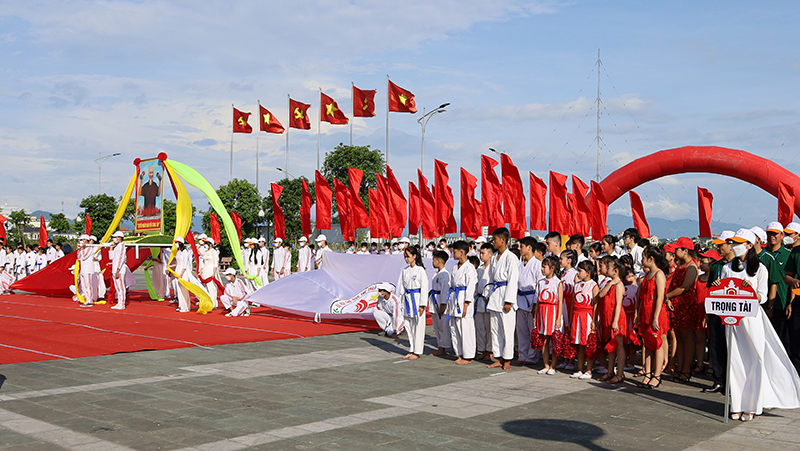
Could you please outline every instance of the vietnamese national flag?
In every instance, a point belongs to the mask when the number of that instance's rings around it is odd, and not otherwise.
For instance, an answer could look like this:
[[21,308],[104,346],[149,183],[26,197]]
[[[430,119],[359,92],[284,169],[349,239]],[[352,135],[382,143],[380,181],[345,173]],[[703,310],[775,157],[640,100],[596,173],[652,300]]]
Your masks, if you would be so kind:
[[320,93],[320,107],[321,121],[325,121],[337,125],[341,125],[348,124],[349,120],[338,106],[337,102],[332,98],[321,92]]
[[0,236],[3,240],[3,245],[6,245],[7,237],[7,232],[5,227],[5,223],[8,219],[2,215],[0,215]]
[[259,104],[260,115],[259,113],[260,125],[260,131],[279,134],[283,133],[285,129],[276,116],[271,113],[265,108]]
[[312,231],[311,228],[310,213],[312,201],[307,180],[303,179],[302,178],[301,206],[301,227],[303,236],[308,237],[310,236]]
[[252,127],[249,125],[248,120],[251,113],[246,113],[239,110],[233,107],[233,133],[252,133]]
[[274,220],[273,222],[274,226],[274,236],[286,240],[285,229],[285,223],[283,211],[279,204],[279,198],[284,188],[280,185],[271,182],[272,201]]
[[502,185],[504,212],[504,220],[509,224],[509,228],[514,238],[522,238],[527,228],[524,189],[518,169],[507,155],[501,153]]
[[549,220],[549,228],[551,232],[555,231],[561,234],[568,234],[571,228],[568,209],[566,204],[567,190],[566,186],[567,176],[551,171],[550,172]]
[[572,177],[573,180],[572,191],[574,195],[573,214],[573,225],[574,233],[582,235],[586,237],[590,235],[590,227],[591,208],[587,200],[587,196],[589,192],[589,186],[573,174]]
[[389,111],[393,112],[416,113],[417,111],[414,99],[414,94],[396,85],[389,80],[388,83],[388,93]]
[[352,223],[349,188],[344,184],[334,177],[334,188],[342,236],[345,241],[354,241],[354,231],[352,225]]
[[399,184],[391,168],[387,164],[386,169],[386,177],[388,184],[388,192],[390,196],[391,204],[390,214],[391,224],[391,232],[393,236],[400,237],[406,224],[407,218],[407,201]]
[[241,231],[242,224],[242,220],[240,215],[233,211],[232,210],[230,215],[236,229],[238,238],[241,243],[242,236]]
[[782,224],[787,224],[794,221],[794,217],[795,195],[793,187],[782,182],[779,182],[778,198],[779,202],[779,208],[778,221]]
[[352,87],[353,109],[353,117],[375,117],[375,108],[374,97],[377,91],[375,90],[362,90],[354,86]]
[[85,214],[85,234],[87,235],[91,235],[92,223],[92,221],[90,216],[87,212],[87,214]]
[[214,243],[218,245],[221,241],[220,226],[219,221],[217,217],[214,213],[210,213],[209,219],[210,221],[210,231],[211,237],[214,241]]
[[477,178],[462,167],[460,172],[461,178],[461,231],[467,238],[476,238],[481,235],[480,212],[474,196],[477,185]]
[[481,157],[481,195],[482,213],[481,217],[482,225],[488,226],[490,235],[496,228],[502,227],[505,222],[503,217],[502,208],[503,197],[501,184],[493,168],[498,165],[498,162],[490,157],[483,155]]
[[591,223],[591,235],[593,240],[598,241],[608,234],[607,221],[607,213],[609,204],[600,184],[594,181],[591,181],[591,206],[592,210]]
[[39,247],[46,247],[46,243],[48,236],[45,221],[42,215],[40,215],[40,225],[39,238],[38,243]]
[[632,190],[629,193],[632,212],[634,226],[639,232],[641,238],[650,238],[650,233],[649,226],[646,219],[642,202],[640,196]]
[[424,239],[436,238],[437,236],[435,212],[435,201],[433,195],[427,185],[429,183],[418,168],[418,180],[420,195],[420,214],[422,233]]
[[369,219],[366,209],[360,195],[360,189],[363,176],[363,171],[356,168],[348,168],[350,209],[352,226],[353,229],[366,228],[370,226]]
[[409,191],[408,214],[408,226],[410,235],[415,235],[419,233],[421,218],[420,210],[421,206],[420,191],[413,182],[409,182]]
[[705,188],[697,187],[698,195],[699,228],[700,235],[699,236],[703,238],[712,238],[710,223],[712,218],[712,212],[713,196],[711,192]]
[[547,187],[544,181],[531,172],[529,173],[530,193],[530,212],[531,230],[543,231],[547,231],[546,212],[546,201]]
[[316,229],[331,230],[332,214],[332,200],[333,194],[329,184],[319,171],[315,171],[315,193],[316,215]]
[[311,128],[310,121],[307,114],[307,111],[310,105],[306,104],[290,99],[290,112],[289,127],[294,128],[308,130]]

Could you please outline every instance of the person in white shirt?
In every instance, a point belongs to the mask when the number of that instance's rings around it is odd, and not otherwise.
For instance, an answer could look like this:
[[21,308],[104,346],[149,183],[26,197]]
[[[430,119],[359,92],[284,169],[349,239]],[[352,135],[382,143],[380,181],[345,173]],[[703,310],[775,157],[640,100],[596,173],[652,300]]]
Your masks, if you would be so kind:
[[384,331],[385,335],[392,338],[396,338],[398,334],[402,333],[404,329],[404,320],[400,301],[394,293],[395,287],[389,283],[383,282],[378,285],[378,292],[377,305],[373,313],[373,315],[380,328]]
[[[98,302],[100,299],[104,299],[107,289],[100,264],[102,257],[102,255],[99,248],[93,252],[93,269],[95,276],[93,281],[95,285],[93,290],[94,298],[94,302]],[[95,244],[99,241],[96,236],[90,234],[89,241],[90,244]],[[104,304],[105,300],[101,303]]]
[[283,239],[276,237],[273,243],[274,248],[273,253],[273,257],[272,272],[274,280],[277,280],[286,276],[287,274],[287,268],[285,267],[286,261],[286,249],[283,245]]
[[[256,239],[248,239],[248,247],[247,258],[244,263],[245,267],[244,274],[248,276],[256,276],[260,283],[261,273],[264,269],[263,253],[260,250],[258,242]],[[255,280],[248,277],[245,282],[250,292],[255,291],[258,287]]]
[[470,246],[466,241],[460,240],[452,244],[453,258],[458,261],[451,274],[447,311],[448,312],[452,346],[457,357],[455,364],[463,365],[471,363],[476,353],[476,337],[474,317],[474,297],[478,281],[476,268],[466,260]]
[[488,301],[488,309],[491,313],[492,347],[493,355],[498,360],[487,367],[491,368],[501,368],[505,370],[510,370],[514,352],[514,339],[516,322],[517,292],[519,273],[519,260],[508,248],[509,232],[507,228],[502,227],[494,230],[492,244],[497,252],[492,258],[489,269],[493,284],[493,290]]
[[589,260],[589,257],[584,253],[583,248],[585,245],[585,237],[582,235],[572,235],[567,242],[566,249],[575,251],[577,255],[577,262],[574,264],[577,269],[577,264],[583,261]]
[[550,232],[545,236],[545,240],[546,250],[545,256],[555,255],[557,258],[560,254],[561,250],[561,243],[562,236],[557,232]]
[[602,251],[598,257],[601,258],[607,255],[617,257],[619,256],[616,250],[615,246],[617,240],[615,236],[611,235],[606,235],[602,237],[600,242]]
[[315,257],[315,261],[317,269],[322,269],[323,265],[323,254],[331,251],[327,244],[327,238],[324,234],[320,234],[315,240],[318,247],[316,251]]
[[402,358],[412,360],[418,359],[422,355],[424,348],[426,313],[427,302],[423,302],[428,292],[429,282],[419,251],[415,247],[410,247],[405,250],[404,257],[408,266],[402,270],[397,288],[398,297],[403,301],[406,325],[405,329],[407,333],[410,347],[409,352]]
[[55,245],[56,253],[55,260],[56,260],[65,256],[65,255],[62,248],[62,244],[60,243],[56,243]]
[[284,253],[283,256],[284,261],[283,264],[283,272],[281,278],[287,277],[287,276],[291,275],[292,267],[292,246],[290,242],[286,241],[282,245]]
[[627,252],[633,259],[633,268],[638,277],[644,274],[642,267],[642,258],[644,249],[637,244],[641,236],[636,228],[628,228],[623,233],[623,241]]
[[43,269],[48,265],[48,261],[45,248],[39,246],[36,251],[36,270],[37,272]]
[[27,275],[35,273],[37,268],[37,254],[34,245],[28,245],[26,255],[26,271]]
[[112,234],[113,240],[113,246],[109,252],[109,257],[111,261],[111,275],[115,290],[117,303],[111,309],[121,310],[126,308],[127,287],[126,280],[132,277],[128,275],[130,271],[127,265],[127,249],[123,242],[124,235],[120,230]]
[[[269,284],[269,277],[271,265],[270,264],[270,253],[269,248],[266,244],[266,240],[264,237],[260,237],[257,242],[257,251],[259,255],[257,259],[263,263],[259,275],[262,287]],[[254,284],[251,288],[255,288]]]
[[79,265],[79,286],[80,294],[84,297],[84,302],[79,305],[82,307],[93,307],[95,297],[94,292],[96,285],[95,279],[96,275],[94,271],[94,249],[88,246],[90,237],[82,234],[79,238],[76,250],[77,254],[76,258]]
[[426,247],[422,252],[422,257],[428,259],[432,259],[433,255],[433,251],[435,250],[435,245],[433,242],[429,242],[426,246]]
[[57,256],[57,252],[53,244],[53,243],[52,239],[48,239],[46,242],[46,253],[48,264],[50,264],[58,258]]
[[311,250],[308,245],[308,240],[305,236],[301,236],[298,242],[299,244],[298,255],[297,272],[305,272],[313,270],[313,263]]
[[539,281],[543,279],[541,268],[541,261],[544,257],[545,248],[544,244],[538,243],[534,237],[524,237],[518,241],[521,260],[519,264],[519,275],[517,293],[516,330],[518,345],[518,356],[517,365],[531,365],[538,362],[540,351],[531,348],[531,335],[534,325],[533,312],[538,301],[537,287]]
[[248,292],[243,281],[236,277],[236,270],[232,268],[228,268],[225,272],[227,283],[223,294],[220,298],[220,301],[226,309],[231,310],[224,316],[229,317],[250,316],[250,311],[249,303],[247,300]]
[[476,334],[476,351],[482,354],[476,358],[481,361],[492,362],[491,342],[491,327],[490,314],[487,308],[487,303],[492,288],[492,284],[489,271],[488,270],[494,250],[491,244],[484,243],[479,252],[479,260],[477,263],[478,284],[476,289],[474,315]]
[[202,250],[202,263],[200,272],[200,276],[203,280],[200,282],[207,281],[204,284],[211,300],[214,308],[218,308],[218,289],[214,278],[217,277],[219,266],[219,251],[214,247],[215,243],[212,238],[206,236]]
[[406,248],[410,245],[410,239],[407,237],[403,237],[399,239],[399,240],[396,251],[393,251],[393,254],[402,254]]
[[27,276],[27,256],[22,245],[18,245],[17,250],[14,256],[14,264],[13,262],[15,277],[17,281]]
[[190,294],[187,288],[177,280],[178,279],[186,281],[190,280],[192,268],[189,252],[186,248],[184,238],[179,236],[173,241],[174,245],[178,249],[175,255],[175,272],[179,277],[174,281],[174,288],[178,298],[178,305],[177,312],[186,313],[190,311]]
[[452,346],[448,321],[446,316],[447,302],[447,297],[450,286],[450,274],[445,268],[445,264],[449,258],[446,252],[439,250],[433,251],[433,266],[437,271],[433,277],[430,284],[430,289],[428,293],[429,305],[428,307],[431,312],[432,320],[437,341],[437,345],[438,349],[431,354],[435,356],[441,356],[446,354],[446,349]]
[[362,242],[360,248],[360,250],[356,252],[356,254],[361,255],[369,255],[370,253],[368,244],[366,242]]

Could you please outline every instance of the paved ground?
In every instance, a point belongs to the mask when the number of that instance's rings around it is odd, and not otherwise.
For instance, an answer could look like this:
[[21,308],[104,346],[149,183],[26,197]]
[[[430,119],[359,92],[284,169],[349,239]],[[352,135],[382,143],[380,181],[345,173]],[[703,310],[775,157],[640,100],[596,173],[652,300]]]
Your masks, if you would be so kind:
[[418,450],[427,449],[480,450],[512,449],[673,450],[800,449],[800,411],[771,411],[749,423],[722,422],[722,396],[699,393],[706,380],[682,386],[666,381],[659,390],[642,390],[631,384],[612,386],[569,379],[567,375],[543,376],[526,367],[504,372],[476,363],[463,367],[452,364],[451,360],[428,356],[416,361],[401,360],[407,342],[380,337],[373,333],[353,333],[334,336],[149,352],[0,366],[0,450],[204,450],[273,449]]

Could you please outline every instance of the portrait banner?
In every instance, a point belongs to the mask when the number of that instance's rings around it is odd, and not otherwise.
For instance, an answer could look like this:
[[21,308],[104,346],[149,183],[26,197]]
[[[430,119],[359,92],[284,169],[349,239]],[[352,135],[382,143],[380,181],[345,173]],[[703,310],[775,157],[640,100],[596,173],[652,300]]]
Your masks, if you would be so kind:
[[139,175],[136,182],[135,225],[135,232],[154,232],[161,233],[163,230],[163,196],[164,168],[162,163],[159,159],[155,158],[154,159],[142,160],[139,165]]

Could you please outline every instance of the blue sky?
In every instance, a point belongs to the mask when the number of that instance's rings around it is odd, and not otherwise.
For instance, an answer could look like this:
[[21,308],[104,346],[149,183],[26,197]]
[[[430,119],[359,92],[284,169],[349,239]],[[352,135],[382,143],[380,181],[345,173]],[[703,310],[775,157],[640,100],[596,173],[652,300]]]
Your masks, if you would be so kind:
[[[354,121],[354,142],[384,149],[386,77],[415,93],[419,110],[451,102],[447,112],[432,119],[426,131],[426,168],[431,169],[434,157],[448,163],[456,195],[459,166],[479,174],[479,155],[491,147],[509,153],[525,177],[528,170],[542,177],[550,170],[577,175],[587,182],[595,175],[595,113],[597,48],[601,49],[602,134],[601,177],[639,157],[661,150],[688,145],[714,145],[745,150],[773,160],[794,172],[800,171],[800,115],[798,111],[800,68],[800,4],[790,2],[668,2],[447,1],[369,2],[240,2],[230,5],[190,2],[80,1],[3,2],[0,6],[0,146],[1,206],[60,211],[76,216],[80,199],[97,191],[97,154],[123,153],[103,165],[103,191],[119,197],[133,172],[132,160],[162,153],[198,169],[215,187],[229,178],[231,102],[244,111],[256,112],[258,99],[286,124],[286,95],[312,105],[311,118],[316,118],[320,87],[350,113],[350,81],[364,89],[378,89],[378,117]],[[778,202],[762,190],[735,179],[715,175],[689,174],[665,178],[638,187],[648,216],[671,219],[696,218],[696,185],[707,187],[715,194],[715,220],[759,224],[775,218]],[[390,115],[390,162],[400,180],[414,180],[420,152],[418,115]],[[317,149],[316,120],[311,132],[291,130],[289,171],[312,179]],[[260,134],[260,187],[283,176],[285,136]],[[234,177],[255,179],[255,135],[235,135]],[[350,139],[348,127],[322,125],[322,152]],[[630,208],[625,196],[610,209],[623,214]],[[208,207],[197,195],[198,208]]]

